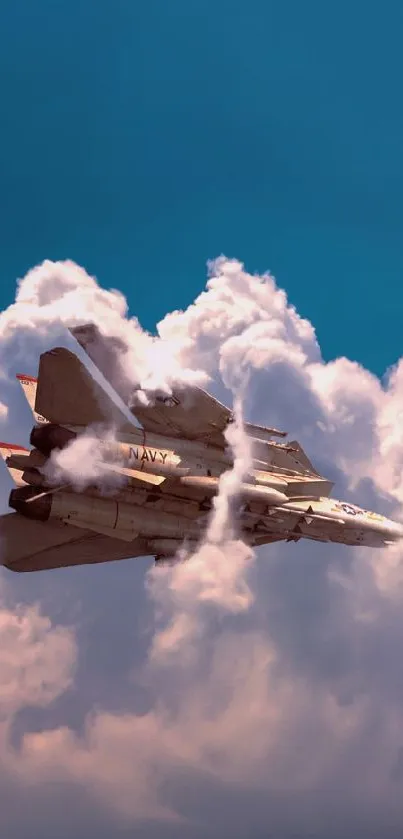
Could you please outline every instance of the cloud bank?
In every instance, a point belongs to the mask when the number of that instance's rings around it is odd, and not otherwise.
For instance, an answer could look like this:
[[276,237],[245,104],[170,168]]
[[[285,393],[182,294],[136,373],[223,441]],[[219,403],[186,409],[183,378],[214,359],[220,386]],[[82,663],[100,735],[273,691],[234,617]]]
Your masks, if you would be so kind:
[[[97,580],[109,573],[110,598],[122,575],[133,574],[133,611],[143,609],[142,630],[133,637],[128,620],[117,607],[108,626],[121,627],[127,651],[85,631],[85,621],[48,620],[45,576],[39,604],[18,605],[25,582],[3,573],[5,606],[1,613],[0,696],[2,723],[0,792],[6,790],[9,799],[41,802],[50,783],[57,783],[59,795],[52,809],[37,803],[35,830],[46,835],[64,802],[73,800],[87,833],[100,835],[106,822],[110,831],[139,831],[139,835],[206,836],[230,835],[335,837],[341,834],[401,836],[403,821],[400,802],[403,773],[403,666],[400,661],[403,620],[402,548],[375,551],[306,543],[266,546],[254,554],[238,539],[230,502],[247,468],[249,456],[240,421],[231,431],[236,465],[222,479],[221,491],[210,517],[205,541],[190,562],[155,570],[96,569],[60,572],[90,621],[98,606]],[[312,325],[298,314],[271,275],[251,276],[240,262],[222,257],[210,264],[206,289],[186,311],[168,313],[152,336],[142,330],[119,291],[104,291],[93,277],[72,263],[46,263],[32,270],[18,285],[15,303],[0,315],[0,350],[5,409],[0,416],[5,438],[16,425],[23,436],[20,395],[11,378],[17,365],[25,367],[36,354],[64,337],[64,323],[94,321],[105,335],[121,342],[116,364],[124,387],[140,386],[146,396],[155,387],[169,390],[173,383],[207,382],[222,399],[242,397],[238,413],[253,421],[285,428],[300,441],[323,474],[336,481],[335,494],[400,518],[402,512],[403,412],[403,364],[401,360],[381,381],[354,361],[342,357],[325,363]],[[82,667],[83,656],[89,667],[96,658],[105,674],[116,672],[116,658],[135,662],[118,698],[100,694],[80,710],[79,719],[70,719],[74,696],[89,691]],[[10,825],[16,833],[19,816],[10,804]],[[41,708],[33,722],[32,707]]]

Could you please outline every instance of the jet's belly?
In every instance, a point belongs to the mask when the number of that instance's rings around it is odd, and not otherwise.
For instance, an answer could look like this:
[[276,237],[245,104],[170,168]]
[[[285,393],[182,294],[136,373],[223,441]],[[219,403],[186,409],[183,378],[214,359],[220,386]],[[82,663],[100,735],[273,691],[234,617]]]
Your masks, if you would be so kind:
[[294,499],[278,507],[267,508],[263,516],[256,518],[255,531],[277,534],[281,538],[297,541],[303,538],[326,542],[334,542],[354,546],[381,547],[403,538],[403,526],[380,515],[360,508],[354,505],[328,498],[318,499]]

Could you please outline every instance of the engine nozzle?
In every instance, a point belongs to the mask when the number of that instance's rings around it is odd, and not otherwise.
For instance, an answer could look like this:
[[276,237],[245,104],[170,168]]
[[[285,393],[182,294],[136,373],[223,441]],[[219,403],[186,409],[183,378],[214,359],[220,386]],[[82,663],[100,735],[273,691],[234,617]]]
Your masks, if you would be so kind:
[[40,521],[47,521],[50,515],[52,503],[52,499],[50,495],[43,495],[37,498],[38,494],[38,487],[32,486],[27,486],[14,489],[10,492],[9,499],[9,506],[24,517]]
[[36,426],[32,429],[30,437],[30,442],[32,446],[40,451],[44,455],[48,457],[54,449],[64,449],[71,441],[77,437],[76,433],[64,427],[50,423],[42,426]]

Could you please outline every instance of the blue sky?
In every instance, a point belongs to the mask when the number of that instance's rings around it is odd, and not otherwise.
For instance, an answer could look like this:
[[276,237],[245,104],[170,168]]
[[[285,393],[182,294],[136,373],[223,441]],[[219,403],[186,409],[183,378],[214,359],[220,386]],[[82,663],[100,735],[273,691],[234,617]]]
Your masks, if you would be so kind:
[[44,258],[72,258],[97,275],[103,286],[117,285],[127,294],[131,309],[148,329],[168,310],[188,304],[205,283],[205,261],[222,253],[242,260],[250,271],[271,269],[300,311],[314,322],[326,358],[345,353],[380,373],[401,354],[403,248],[402,244],[403,118],[400,105],[402,69],[401,37],[402,3],[342,2],[330,6],[319,0],[253,3],[150,0],[149,4],[123,0],[91,2],[75,0],[67,5],[49,0],[35,4],[22,0],[3,9],[0,42],[2,126],[0,176],[2,200],[1,249],[1,304],[12,301],[16,278]]
[[[14,301],[16,279],[45,259],[72,259],[97,277],[102,287],[122,290],[143,326],[151,330],[168,311],[188,306],[205,286],[207,261],[222,254],[241,260],[249,272],[271,271],[299,312],[314,324],[325,359],[346,355],[380,375],[402,355],[403,263],[403,114],[401,106],[403,7],[401,3],[297,1],[177,0],[20,1],[3,5],[0,24],[1,128],[0,138],[1,238],[0,310]],[[336,546],[270,548],[251,570],[257,608],[244,615],[213,614],[202,651],[200,671],[143,672],[155,626],[155,603],[145,585],[146,560],[39,575],[3,575],[7,614],[0,598],[0,710],[3,667],[15,666],[18,691],[10,739],[16,746],[26,732],[43,732],[43,759],[7,752],[6,757],[21,782],[4,775],[0,740],[0,799],[8,788],[6,832],[19,839],[27,835],[26,812],[38,835],[199,837],[276,835],[339,839],[347,824],[354,835],[375,826],[378,837],[393,823],[391,807],[399,797],[396,822],[401,837],[400,797],[394,778],[401,774],[403,679],[400,657],[403,607],[401,591],[386,560],[362,562]],[[348,492],[352,472],[356,478],[354,501],[379,509],[388,502],[393,512],[403,496],[395,466],[402,461],[400,378],[383,399],[375,381],[347,366],[319,369],[316,391],[305,372],[317,358],[311,334],[283,310],[272,317],[287,347],[278,363],[252,367],[251,417],[289,427],[309,443],[309,457],[334,471],[338,492]],[[48,676],[55,670],[54,700],[31,704],[33,688],[24,671],[26,632],[20,643],[13,618],[37,600],[54,629],[41,624],[32,633]],[[146,773],[162,765],[162,802],[169,801],[191,824],[156,826],[146,814],[144,823],[134,820],[144,743]],[[224,755],[196,736],[209,728],[204,717],[188,736],[186,698],[194,680],[210,711],[218,706],[218,739]],[[36,354],[29,326],[4,339],[1,323],[0,350],[3,371],[16,372],[16,354],[26,347],[26,372],[35,372]],[[31,420],[15,383],[5,382],[0,402],[15,399],[3,434],[25,443]],[[258,749],[274,720],[274,758],[247,766],[237,750],[239,740]],[[265,663],[277,656],[266,697],[254,641],[261,643]],[[71,683],[68,641],[54,626],[74,627],[78,645]],[[234,730],[220,714],[221,700],[231,694],[236,702]],[[62,725],[79,733],[75,738],[54,744],[51,730]],[[101,732],[89,746],[83,735],[89,711]],[[251,684],[258,729],[249,731],[247,683]],[[102,786],[110,763],[124,791]],[[304,792],[306,758],[319,787]],[[119,727],[126,712],[133,727],[121,744]],[[276,742],[277,712],[291,737]],[[195,356],[202,326],[190,317]],[[220,338],[212,327],[212,357],[220,358]],[[211,678],[213,652],[227,667]],[[276,759],[283,768],[284,792],[277,791]],[[60,812],[68,806],[73,821],[61,829]],[[49,778],[61,782],[49,806]],[[215,757],[222,760],[227,775],[213,774]],[[240,765],[253,779],[233,782]],[[169,727],[170,712],[178,707],[179,726]],[[189,749],[189,765],[182,761],[182,734]],[[289,776],[301,784],[299,794],[286,786]],[[379,808],[369,792],[379,782]],[[368,716],[355,710],[364,696]],[[10,637],[18,641],[5,662]],[[235,639],[235,667],[228,639]],[[351,745],[347,735],[358,714]],[[35,657],[28,648],[27,670]],[[380,419],[385,436],[376,437]],[[24,776],[38,785],[24,787]]]

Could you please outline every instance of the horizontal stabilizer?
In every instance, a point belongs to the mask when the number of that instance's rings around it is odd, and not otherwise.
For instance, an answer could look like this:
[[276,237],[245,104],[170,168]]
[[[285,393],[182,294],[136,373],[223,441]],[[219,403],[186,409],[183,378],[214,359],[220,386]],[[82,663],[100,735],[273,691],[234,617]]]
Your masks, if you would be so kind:
[[10,476],[13,482],[17,486],[25,486],[26,484],[22,476],[22,470],[12,465],[9,465],[8,460],[16,456],[24,459],[29,457],[29,450],[19,445],[11,444],[0,442],[0,454],[5,463]]
[[92,376],[80,359],[72,352],[64,348],[55,348],[39,356],[40,360],[35,405],[35,411],[57,425],[79,427],[100,424],[112,425],[127,433],[133,433],[135,427],[102,386]]
[[9,569],[17,572],[46,570],[64,567],[106,562],[147,555],[144,543],[140,540],[129,543],[57,522],[42,522],[26,518],[15,512],[0,516],[0,562]]

